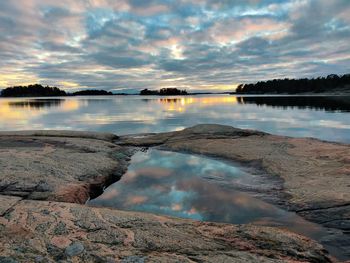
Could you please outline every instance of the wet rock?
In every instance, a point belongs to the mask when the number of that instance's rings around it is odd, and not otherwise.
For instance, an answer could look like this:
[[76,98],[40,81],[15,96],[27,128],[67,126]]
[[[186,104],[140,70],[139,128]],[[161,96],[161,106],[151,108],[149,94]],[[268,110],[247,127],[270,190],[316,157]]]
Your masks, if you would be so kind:
[[350,231],[350,204],[343,204],[345,205],[340,205],[333,207],[328,207],[316,206],[315,208],[311,208],[299,211],[297,212],[304,217],[315,222],[323,224],[330,227],[341,229],[346,231]]

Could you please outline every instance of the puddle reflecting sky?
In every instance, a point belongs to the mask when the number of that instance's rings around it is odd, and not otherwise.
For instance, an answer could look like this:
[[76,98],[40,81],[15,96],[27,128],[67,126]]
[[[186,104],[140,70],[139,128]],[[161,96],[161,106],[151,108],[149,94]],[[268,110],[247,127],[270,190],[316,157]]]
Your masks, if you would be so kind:
[[307,222],[295,214],[284,211],[275,206],[255,198],[248,194],[235,190],[232,186],[239,184],[249,184],[253,186],[258,186],[259,182],[239,168],[219,161],[198,156],[162,151],[152,149],[147,152],[138,152],[133,157],[128,171],[119,181],[108,187],[104,193],[96,199],[89,201],[89,205],[114,207],[119,209],[148,212],[198,220],[233,223],[240,224],[252,223],[262,225],[285,227],[299,233],[318,239],[325,235],[324,229],[317,225]]
[[42,98],[0,98],[0,130],[57,129],[67,129],[105,131],[121,134],[157,132],[176,130],[202,123],[213,123],[224,124],[242,128],[256,129],[276,134],[303,137],[315,137],[326,140],[350,142],[350,97],[260,97],[238,97],[230,95],[202,95],[198,96],[171,97],[137,96],[117,96]]

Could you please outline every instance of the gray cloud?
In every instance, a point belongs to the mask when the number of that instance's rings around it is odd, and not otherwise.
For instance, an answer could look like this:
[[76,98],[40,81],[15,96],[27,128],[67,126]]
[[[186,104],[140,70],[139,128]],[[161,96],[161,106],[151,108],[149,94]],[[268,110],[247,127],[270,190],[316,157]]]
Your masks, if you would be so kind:
[[296,1],[292,0],[280,1],[269,0],[261,1],[216,1],[206,0],[190,1],[186,0],[176,1],[148,1],[130,0],[89,2],[80,0],[73,3],[67,0],[55,1],[19,0],[17,1],[1,1],[0,6],[0,88],[7,86],[35,81],[60,85],[65,88],[80,88],[131,89],[170,87],[183,87],[202,90],[216,87],[279,77],[311,77],[333,73],[343,74],[350,72],[350,20],[348,14],[350,10],[350,2],[346,0],[318,1],[314,0]]

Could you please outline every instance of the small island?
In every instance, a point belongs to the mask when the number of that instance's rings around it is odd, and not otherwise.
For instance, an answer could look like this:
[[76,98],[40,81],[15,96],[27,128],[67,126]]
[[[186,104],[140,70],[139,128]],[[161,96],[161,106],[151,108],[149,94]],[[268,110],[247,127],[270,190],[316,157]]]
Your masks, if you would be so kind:
[[327,93],[338,94],[350,93],[350,74],[340,75],[332,74],[325,77],[321,77],[310,79],[305,78],[299,79],[276,79],[265,81],[260,81],[254,84],[239,84],[234,94],[291,94],[314,93]]
[[3,97],[45,97],[68,96],[83,96],[110,95],[114,95],[113,93],[105,90],[95,90],[93,89],[77,91],[72,93],[69,93],[56,87],[44,86],[40,84],[32,84],[34,85],[23,86],[19,86],[9,87],[1,91],[0,96]]
[[67,93],[63,90],[58,89],[60,88],[55,87],[43,86],[39,84],[33,84],[35,85],[9,87],[1,91],[1,97],[42,97],[63,96],[67,96]]
[[176,88],[163,88],[158,91],[159,90],[149,90],[147,89],[141,90],[139,95],[157,95],[161,96],[178,95],[188,95],[187,91],[185,90],[180,90]]
[[112,94],[114,93],[103,90],[80,90],[82,91],[78,91],[71,94],[71,95],[76,96],[85,96],[102,95],[114,95]]

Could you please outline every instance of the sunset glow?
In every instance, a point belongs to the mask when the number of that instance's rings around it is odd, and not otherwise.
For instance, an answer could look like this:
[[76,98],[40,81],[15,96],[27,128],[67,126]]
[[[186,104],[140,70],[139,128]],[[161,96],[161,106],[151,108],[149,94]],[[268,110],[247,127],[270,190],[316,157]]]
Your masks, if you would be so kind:
[[334,73],[341,74],[348,73],[350,69],[349,46],[350,38],[349,1],[283,0],[239,1],[189,1],[185,0],[177,1],[100,0],[88,1],[20,0],[16,1],[0,1],[0,64],[0,88],[16,85],[25,85],[38,82],[44,85],[53,85],[69,90],[96,88],[120,92],[134,93],[145,88],[155,89],[173,87],[195,91],[233,91],[238,84],[273,78],[314,77]]

